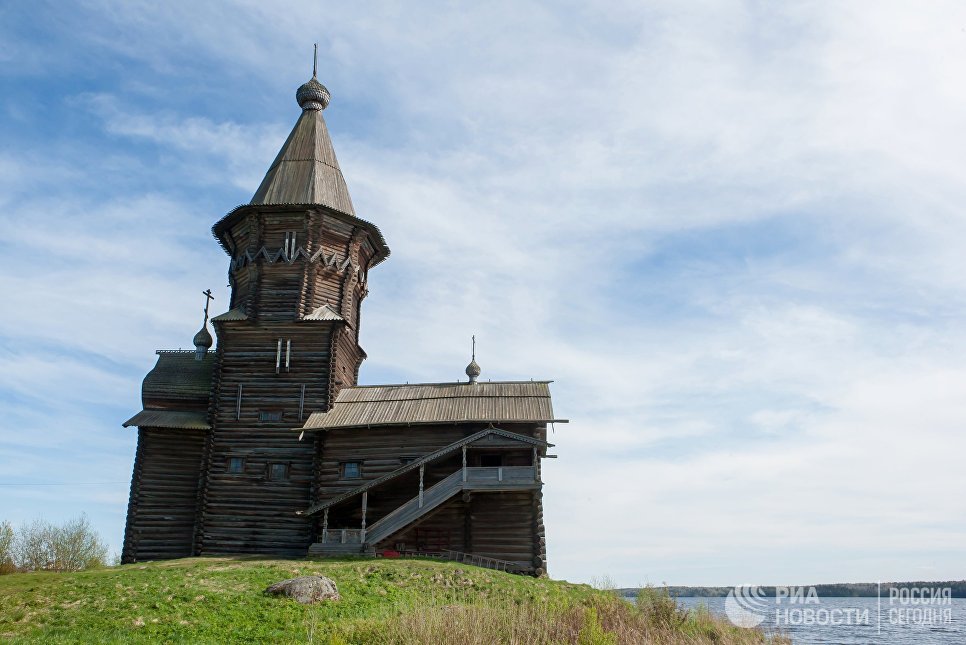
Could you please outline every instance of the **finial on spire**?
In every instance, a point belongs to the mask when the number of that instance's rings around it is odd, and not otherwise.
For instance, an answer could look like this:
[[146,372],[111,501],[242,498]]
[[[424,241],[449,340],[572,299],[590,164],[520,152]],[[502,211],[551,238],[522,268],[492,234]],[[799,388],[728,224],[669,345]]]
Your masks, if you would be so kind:
[[469,378],[469,383],[476,384],[478,378],[481,373],[481,369],[475,360],[475,334],[472,337],[472,354],[471,363],[466,367],[465,372]]
[[213,344],[213,339],[207,328],[207,324],[209,316],[209,307],[210,303],[214,298],[210,288],[201,293],[206,296],[204,311],[204,319],[202,329],[194,336],[193,343],[195,346],[195,360],[203,360],[208,350]]
[[299,87],[296,94],[297,101],[303,110],[324,110],[329,103],[330,98],[330,94],[326,87],[317,80],[317,64],[318,46],[316,42],[314,46],[313,69],[313,75],[311,79]]

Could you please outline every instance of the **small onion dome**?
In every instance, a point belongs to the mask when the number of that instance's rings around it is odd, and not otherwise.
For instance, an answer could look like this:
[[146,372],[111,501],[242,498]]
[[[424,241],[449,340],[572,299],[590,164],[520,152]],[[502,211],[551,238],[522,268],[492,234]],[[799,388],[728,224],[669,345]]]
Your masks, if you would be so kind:
[[474,359],[470,364],[466,367],[465,372],[469,378],[470,383],[476,383],[478,378],[481,373],[481,369]]
[[213,339],[207,328],[206,324],[193,338],[193,343],[195,347],[195,355],[198,360],[202,359],[213,344]]
[[304,110],[324,110],[330,102],[330,94],[326,87],[323,85],[314,77],[299,87],[296,93],[296,97],[299,104]]

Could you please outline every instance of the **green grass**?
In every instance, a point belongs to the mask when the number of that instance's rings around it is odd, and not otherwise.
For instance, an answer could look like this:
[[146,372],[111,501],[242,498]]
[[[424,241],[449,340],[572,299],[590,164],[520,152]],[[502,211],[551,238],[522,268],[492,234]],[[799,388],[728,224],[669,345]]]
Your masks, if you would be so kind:
[[[648,642],[687,643],[763,643],[760,633],[719,624],[714,618],[632,605],[586,585],[516,576],[455,563],[413,559],[282,560],[258,558],[193,558],[181,560],[130,565],[68,574],[38,573],[0,576],[0,640],[16,642],[314,642],[321,643],[520,642],[608,643],[635,642],[645,634]],[[286,578],[317,573],[334,579],[343,599],[312,606],[262,594],[267,585]]]

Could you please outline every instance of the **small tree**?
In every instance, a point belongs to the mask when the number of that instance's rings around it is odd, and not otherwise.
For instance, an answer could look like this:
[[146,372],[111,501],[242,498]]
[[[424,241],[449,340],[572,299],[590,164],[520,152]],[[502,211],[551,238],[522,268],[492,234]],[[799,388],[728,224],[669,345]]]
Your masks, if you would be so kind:
[[86,515],[82,514],[76,518],[67,521],[63,526],[56,528],[53,535],[54,569],[60,571],[76,571],[103,566],[107,563],[108,547],[92,527]]
[[21,569],[29,571],[35,571],[52,570],[54,562],[53,545],[53,534],[56,528],[44,519],[36,519],[32,522],[21,526],[15,539],[13,552],[15,564]]
[[12,525],[7,521],[3,521],[0,525],[0,575],[16,571],[14,560],[13,550],[15,541],[15,534]]

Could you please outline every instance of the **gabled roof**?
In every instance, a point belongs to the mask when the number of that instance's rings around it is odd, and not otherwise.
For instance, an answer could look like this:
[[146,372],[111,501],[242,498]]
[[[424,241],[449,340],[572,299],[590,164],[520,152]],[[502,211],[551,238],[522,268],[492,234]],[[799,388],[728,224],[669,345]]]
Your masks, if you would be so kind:
[[334,309],[327,303],[317,308],[307,315],[300,319],[308,321],[314,320],[317,321],[344,321],[345,319]]
[[210,429],[206,412],[165,410],[146,410],[140,412],[122,424],[123,427],[137,426],[170,429],[185,429],[206,430]]
[[553,416],[548,381],[526,381],[522,382],[491,382],[388,385],[347,387],[341,390],[330,411],[313,413],[304,424],[304,429],[309,431],[342,428],[401,425],[483,422],[567,422]]
[[355,214],[349,193],[335,154],[321,109],[303,109],[302,113],[250,202],[251,205],[304,204],[314,204],[323,205],[349,215]]
[[535,438],[504,430],[491,426],[426,455],[403,466],[383,476],[336,496],[331,499],[313,506],[298,514],[311,515],[362,493],[402,475],[417,469],[423,465],[437,460],[455,452],[465,446],[472,444],[490,436],[497,436],[543,448],[553,447],[553,444]]

